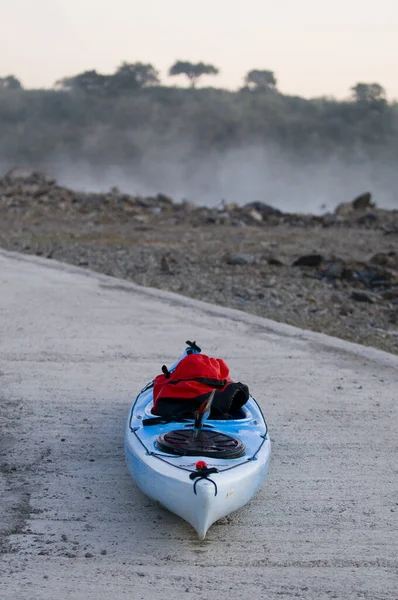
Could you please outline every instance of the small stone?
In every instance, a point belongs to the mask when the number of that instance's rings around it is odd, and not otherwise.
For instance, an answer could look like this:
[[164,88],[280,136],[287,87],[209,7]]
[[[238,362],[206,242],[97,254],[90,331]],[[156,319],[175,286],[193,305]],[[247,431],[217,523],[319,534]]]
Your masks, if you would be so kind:
[[317,267],[322,263],[323,259],[322,255],[318,254],[311,254],[307,255],[304,255],[297,259],[297,260],[293,262],[293,266],[302,266]]
[[232,254],[228,256],[226,260],[227,264],[234,265],[251,265],[256,263],[258,258],[254,255],[250,254],[245,254],[241,253],[243,254]]
[[354,300],[361,302],[373,303],[376,301],[375,300],[374,296],[366,292],[358,291],[353,291],[350,297]]
[[169,261],[165,255],[163,255],[161,259],[160,268],[161,266],[161,271],[164,273],[171,274],[172,272]]
[[258,211],[254,209],[253,209],[247,213],[252,219],[258,222],[262,222],[263,221],[263,217],[261,213]]
[[248,212],[249,211],[254,210],[260,213],[263,218],[267,216],[272,215],[280,216],[283,214],[282,211],[262,202],[255,201],[247,204],[242,207],[243,210]]
[[86,552],[84,556],[86,557],[84,558],[93,558],[94,555],[92,553],[88,552]]
[[278,266],[284,266],[284,263],[278,259],[273,256],[270,256],[267,260],[267,261],[269,265]]
[[370,260],[370,263],[378,265],[383,267],[387,267],[398,270],[398,252],[393,251],[386,253],[380,252],[372,256]]

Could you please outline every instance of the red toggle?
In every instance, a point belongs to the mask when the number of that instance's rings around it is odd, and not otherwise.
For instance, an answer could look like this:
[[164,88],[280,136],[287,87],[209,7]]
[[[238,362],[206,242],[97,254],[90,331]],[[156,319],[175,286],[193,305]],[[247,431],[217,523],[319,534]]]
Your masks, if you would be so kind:
[[195,465],[197,470],[198,470],[202,469],[207,468],[207,463],[204,461],[197,461]]

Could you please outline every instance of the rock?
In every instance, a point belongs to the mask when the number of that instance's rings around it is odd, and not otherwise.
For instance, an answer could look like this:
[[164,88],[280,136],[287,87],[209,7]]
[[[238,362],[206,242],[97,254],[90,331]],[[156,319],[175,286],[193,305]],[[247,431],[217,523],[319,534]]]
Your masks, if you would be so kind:
[[43,201],[48,201],[48,196],[46,196],[50,193],[51,189],[52,188],[48,185],[44,185],[46,186],[40,186],[42,187],[37,186],[36,190],[31,190],[31,194],[35,199],[39,199],[39,198]]
[[229,213],[232,213],[240,209],[237,203],[230,203],[228,204],[223,201],[221,211],[225,211]]
[[337,223],[338,221],[337,217],[333,214],[327,213],[321,217],[321,223],[324,228],[331,227]]
[[350,215],[352,215],[353,210],[352,203],[341,203],[335,208],[334,215],[336,216],[344,219],[346,217]]
[[351,215],[355,211],[364,211],[368,209],[375,208],[375,204],[371,202],[371,192],[365,192],[355,198],[352,202],[341,203],[335,208],[334,214],[343,217],[347,217]]
[[371,201],[371,193],[369,192],[365,192],[354,199],[351,204],[354,210],[365,210],[369,208],[375,208],[375,203],[374,205]]
[[225,212],[219,212],[218,218],[218,222],[223,225],[232,223],[231,222],[231,216],[228,212],[224,211]]
[[166,255],[163,255],[161,259],[160,267],[162,272],[168,274],[172,274],[172,270],[170,264]]
[[191,213],[197,210],[198,207],[195,203],[185,199],[179,204],[175,205],[176,206],[174,207],[187,213]]
[[356,268],[353,274],[354,279],[360,282],[370,288],[387,287],[391,286],[391,281],[392,277],[391,273],[386,270],[382,270],[375,268],[370,267],[365,265],[361,268]]
[[277,308],[282,306],[283,304],[280,295],[276,290],[272,290],[270,293],[270,302],[272,306]]
[[352,271],[348,268],[346,266],[345,262],[341,259],[336,258],[329,261],[324,265],[320,269],[319,274],[323,277],[329,279],[351,279],[352,275]]
[[398,234],[398,221],[395,223],[391,223],[388,225],[382,227],[383,230],[385,235]]
[[252,210],[250,210],[247,214],[254,220],[258,222],[262,222],[263,221],[263,217],[261,213],[258,211],[254,209]]
[[234,265],[252,265],[257,263],[258,262],[258,258],[254,255],[250,254],[240,254],[236,253],[238,254],[232,254],[227,256],[226,259],[227,264]]
[[323,256],[319,254],[312,254],[308,255],[304,255],[299,258],[295,261],[294,261],[292,266],[302,266],[317,267],[321,264],[323,260]]
[[43,183],[53,185],[56,183],[56,180],[52,177],[42,172],[34,170],[34,169],[27,167],[16,166],[9,170],[4,177],[7,183],[12,183],[21,182],[25,184]]
[[240,219],[235,218],[231,220],[231,225],[235,227],[247,227],[246,223],[241,219]]
[[373,213],[366,213],[357,219],[357,224],[362,225],[369,226],[374,224],[377,223],[378,219],[377,215]]
[[271,257],[268,257],[267,261],[269,265],[278,266],[284,266],[284,263],[275,257],[273,256],[269,256]]
[[156,199],[151,197],[136,197],[135,200],[135,204],[143,208],[148,208],[152,207],[157,204],[156,203]]
[[248,213],[253,210],[261,214],[263,219],[268,216],[273,215],[281,216],[283,214],[282,211],[262,202],[255,201],[244,205],[242,208],[242,210]]
[[382,290],[380,293],[381,298],[384,300],[392,301],[393,303],[397,303],[395,302],[398,301],[398,287],[390,289]]
[[354,290],[351,294],[351,298],[354,300],[361,302],[374,303],[377,299],[374,295],[367,292],[358,291]]
[[156,199],[159,204],[168,205],[173,205],[173,201],[171,198],[164,194],[160,193],[158,193],[156,197]]
[[149,209],[149,211],[150,213],[155,214],[160,214],[162,211],[162,207],[158,206],[154,206]]
[[398,270],[398,252],[394,251],[386,253],[381,252],[376,254],[371,257],[369,263]]

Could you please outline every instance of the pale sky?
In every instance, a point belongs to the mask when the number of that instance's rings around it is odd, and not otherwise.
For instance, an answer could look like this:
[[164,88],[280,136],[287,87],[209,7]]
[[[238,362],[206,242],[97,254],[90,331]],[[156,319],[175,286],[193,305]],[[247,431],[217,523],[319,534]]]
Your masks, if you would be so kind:
[[274,70],[279,89],[284,93],[313,97],[327,95],[343,98],[349,96],[349,88],[357,82],[377,82],[384,86],[390,99],[398,99],[398,0],[275,0],[102,0],[2,0],[0,15],[0,76],[12,74],[20,78],[25,87],[51,87],[57,79],[91,69],[111,74],[122,61],[152,63],[160,72],[162,81],[169,85],[185,85],[184,79],[167,77],[167,70],[176,59],[209,62],[221,70],[220,76],[203,78],[202,84],[235,89],[241,86],[245,73],[253,68]]

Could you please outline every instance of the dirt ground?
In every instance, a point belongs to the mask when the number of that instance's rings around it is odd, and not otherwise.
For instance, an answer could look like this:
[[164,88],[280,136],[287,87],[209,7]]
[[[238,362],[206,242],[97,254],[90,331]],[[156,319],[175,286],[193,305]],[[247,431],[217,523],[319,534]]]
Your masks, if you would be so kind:
[[[260,202],[243,207],[224,205],[213,209],[195,206],[188,203],[176,204],[162,194],[152,198],[129,197],[114,189],[107,194],[85,194],[63,188],[42,174],[14,172],[0,180],[0,244],[3,248],[59,260],[148,286],[177,292],[183,295],[254,314],[398,354],[398,211],[378,210],[366,195],[358,201],[342,205],[332,214],[321,216],[284,214]],[[294,265],[300,258],[302,264]]]

